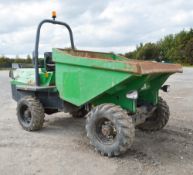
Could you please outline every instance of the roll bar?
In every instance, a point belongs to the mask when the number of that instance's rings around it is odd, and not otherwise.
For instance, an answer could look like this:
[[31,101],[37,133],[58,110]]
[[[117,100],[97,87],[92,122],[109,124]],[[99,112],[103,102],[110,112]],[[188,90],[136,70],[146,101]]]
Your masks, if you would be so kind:
[[35,70],[35,82],[36,86],[39,86],[40,85],[39,80],[39,68],[38,64],[39,50],[39,45],[40,35],[41,29],[43,25],[43,24],[48,23],[54,24],[56,25],[60,25],[66,27],[69,32],[70,37],[71,47],[74,51],[75,49],[73,37],[73,33],[70,27],[67,23],[62,22],[48,19],[44,20],[38,25],[36,36],[35,49],[33,53],[33,57]]

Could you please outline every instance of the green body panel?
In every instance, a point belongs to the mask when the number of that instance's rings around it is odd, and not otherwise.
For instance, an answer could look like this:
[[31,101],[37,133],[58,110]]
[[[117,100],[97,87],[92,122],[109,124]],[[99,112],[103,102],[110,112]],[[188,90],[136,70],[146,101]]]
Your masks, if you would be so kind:
[[152,75],[148,75],[145,82],[144,81],[144,85],[140,90],[139,92],[139,96],[138,100],[142,102],[150,103],[151,104],[156,105],[158,101],[159,91],[160,88],[165,82],[171,74],[156,74]]
[[[34,68],[23,68],[21,69],[17,69],[13,71],[14,77],[15,78],[11,80],[12,85],[13,84],[20,85],[29,85],[34,86],[35,84],[35,72]],[[39,73],[40,77],[40,85],[42,86],[46,86],[55,85],[55,73],[53,72],[45,72],[44,69],[39,69],[40,75]]]
[[[134,75],[128,79],[124,82],[121,83],[115,87],[106,92],[101,96],[95,99],[94,103],[97,105],[104,103],[113,103],[119,105],[123,108],[128,110],[132,113],[136,112],[137,101],[140,102],[145,102],[143,103],[149,104],[156,105],[158,101],[159,90],[160,88],[164,83],[167,79],[169,75],[167,74],[155,74],[153,75],[148,75],[136,76]],[[139,95],[138,101],[134,100],[133,100],[126,98],[126,94],[129,92],[134,91],[132,90],[137,90]]]
[[153,104],[157,103],[159,89],[166,80],[170,74],[153,74],[139,75],[131,73],[134,69],[133,67],[124,63],[124,58],[120,57],[115,57],[114,54],[106,56],[108,57],[112,56],[112,60],[119,60],[123,59],[122,62],[115,62],[108,59],[92,59],[84,57],[77,56],[73,56],[57,49],[53,49],[53,59],[56,65],[56,86],[62,99],[71,103],[77,106],[83,105],[87,103],[91,103],[97,105],[104,103],[113,103],[119,105],[123,108],[128,110],[133,113],[137,112],[136,111],[136,100],[133,100],[126,98],[126,94],[131,91],[136,90],[139,92],[139,99],[147,102]]
[[80,66],[78,67],[73,65],[69,65],[58,63],[56,65],[56,86],[62,99],[78,106],[80,106],[95,98],[111,88],[116,86],[122,82],[132,76],[128,74],[123,72],[119,72],[102,70],[99,69]]
[[[98,105],[104,103],[112,103],[118,105],[119,105],[123,108],[128,110],[133,113],[137,112],[136,111],[136,100],[134,100],[126,98],[126,94],[134,90],[138,90],[138,92],[143,85],[145,80],[145,76],[131,76],[123,82],[112,88],[104,93],[103,95],[96,98],[93,103],[96,105]],[[140,78],[140,82],[139,80]]]

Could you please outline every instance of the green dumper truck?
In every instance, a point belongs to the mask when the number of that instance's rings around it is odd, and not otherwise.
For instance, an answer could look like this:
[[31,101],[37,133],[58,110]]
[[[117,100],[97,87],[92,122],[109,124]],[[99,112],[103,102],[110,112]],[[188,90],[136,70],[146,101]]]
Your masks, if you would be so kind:
[[[147,131],[156,131],[162,129],[168,122],[170,113],[168,105],[159,95],[159,90],[168,91],[168,85],[163,85],[169,76],[177,72],[182,72],[182,65],[174,64],[170,64],[147,61],[130,60],[122,56],[111,53],[106,53],[83,51],[75,49],[72,30],[68,24],[59,21],[53,20],[43,20],[38,27],[34,54],[33,56],[34,68],[24,68],[12,69],[10,72],[12,92],[13,99],[17,101],[17,116],[20,124],[26,131],[35,131],[41,129],[43,125],[45,114],[51,114],[62,111],[70,113],[75,118],[86,117],[86,132],[91,144],[94,146],[97,151],[106,156],[117,156],[127,151],[132,145],[135,135],[135,128]],[[71,49],[58,49],[54,48],[51,52],[44,53],[44,65],[40,68],[38,58],[38,51],[41,26],[46,23],[65,26],[69,30],[71,45]]]

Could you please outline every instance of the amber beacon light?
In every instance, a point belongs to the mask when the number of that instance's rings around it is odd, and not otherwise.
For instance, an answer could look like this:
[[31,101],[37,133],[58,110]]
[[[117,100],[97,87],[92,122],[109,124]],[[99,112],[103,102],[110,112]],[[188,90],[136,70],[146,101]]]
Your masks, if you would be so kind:
[[52,11],[52,16],[53,20],[55,20],[57,16],[56,11]]

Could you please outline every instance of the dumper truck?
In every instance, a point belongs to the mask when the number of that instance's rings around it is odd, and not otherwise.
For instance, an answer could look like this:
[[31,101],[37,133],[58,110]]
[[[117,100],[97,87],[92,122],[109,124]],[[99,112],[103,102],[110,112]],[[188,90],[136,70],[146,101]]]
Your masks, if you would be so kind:
[[[157,131],[161,129],[167,124],[170,114],[168,105],[159,95],[160,90],[167,92],[170,86],[164,84],[171,74],[183,72],[180,64],[171,64],[149,61],[131,60],[125,57],[113,53],[109,53],[86,51],[76,49],[74,43],[72,30],[68,24],[57,20],[53,19],[43,20],[38,27],[36,36],[35,49],[33,53],[33,58],[34,68],[17,68],[10,71],[12,94],[13,99],[17,102],[17,118],[22,128],[27,131],[35,131],[40,130],[43,126],[45,114],[53,114],[59,112],[64,112],[69,113],[76,118],[86,117],[86,132],[90,142],[101,155],[112,157],[117,156],[126,152],[131,147],[135,137],[135,130],[138,129],[145,131]],[[51,52],[44,52],[44,64],[40,67],[39,60],[39,44],[41,27],[46,23],[63,26],[68,30],[71,46],[72,47],[67,49],[59,48],[53,48]]]

